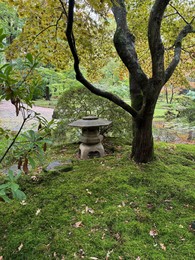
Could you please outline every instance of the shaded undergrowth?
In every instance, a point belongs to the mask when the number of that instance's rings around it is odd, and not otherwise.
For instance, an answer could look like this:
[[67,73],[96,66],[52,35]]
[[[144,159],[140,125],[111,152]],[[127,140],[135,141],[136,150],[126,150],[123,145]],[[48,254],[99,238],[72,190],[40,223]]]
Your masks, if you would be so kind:
[[25,175],[20,181],[21,189],[27,194],[27,201],[20,203],[14,200],[10,205],[0,201],[0,233],[2,238],[0,242],[0,255],[7,259],[114,259],[172,259],[195,259],[194,247],[195,239],[194,232],[188,227],[195,219],[195,192],[194,188],[195,178],[195,147],[191,145],[180,145],[156,143],[156,158],[154,162],[143,165],[137,165],[129,160],[129,146],[113,144],[108,148],[114,153],[105,157],[83,161],[78,159],[76,153],[78,145],[71,145],[64,147],[58,147],[51,149],[46,158],[47,162],[57,159],[63,161],[72,160],[73,169],[68,172],[42,172],[38,169],[29,175]]

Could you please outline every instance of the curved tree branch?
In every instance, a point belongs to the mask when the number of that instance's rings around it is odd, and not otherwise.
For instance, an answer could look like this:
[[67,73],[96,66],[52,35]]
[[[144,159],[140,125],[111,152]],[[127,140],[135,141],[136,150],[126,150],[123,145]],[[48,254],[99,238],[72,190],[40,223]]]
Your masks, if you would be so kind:
[[143,71],[138,61],[137,54],[134,45],[135,41],[135,37],[134,36],[130,31],[127,24],[126,13],[126,8],[124,2],[124,0],[112,0],[112,11],[114,15],[117,26],[116,31],[114,37],[114,44],[118,54],[121,59],[129,71],[129,72],[134,78],[141,87],[143,87],[147,85],[148,79],[146,75]]
[[[73,32],[74,11],[74,7],[75,1],[73,0],[69,0],[69,4],[68,15],[66,33],[67,38],[70,49],[74,59],[74,69],[76,73],[76,79],[80,82],[89,90],[93,93],[97,95],[105,98],[113,102],[122,108],[129,113],[134,117],[139,113],[117,96],[109,92],[105,91],[103,91],[93,86],[82,74],[80,70],[79,63],[80,63],[76,48]],[[61,4],[63,3],[60,0]],[[61,7],[64,8],[64,7],[65,6]]]
[[152,68],[153,76],[156,80],[163,81],[164,77],[164,47],[161,38],[160,30],[163,16],[166,8],[170,1],[171,0],[156,0],[152,8],[149,19],[148,30],[148,39],[149,45],[152,61]]
[[182,40],[190,33],[191,33],[195,32],[191,24],[187,24],[180,32],[178,35],[174,45],[175,46],[174,55],[174,56],[171,62],[165,72],[165,79],[164,84],[169,80],[177,66],[180,60],[182,47]]

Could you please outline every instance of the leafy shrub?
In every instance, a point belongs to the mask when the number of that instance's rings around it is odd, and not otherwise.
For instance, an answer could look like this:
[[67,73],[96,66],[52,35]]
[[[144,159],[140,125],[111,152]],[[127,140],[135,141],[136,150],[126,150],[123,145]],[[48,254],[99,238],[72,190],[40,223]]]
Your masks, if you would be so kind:
[[195,90],[189,90],[187,94],[186,95],[186,96],[192,98],[190,99],[195,100]]
[[194,126],[195,122],[195,100],[192,100],[189,105],[190,106],[184,109],[180,112],[180,117],[185,117],[190,124],[191,122]]
[[[175,120],[175,119],[183,122],[184,123],[189,123],[193,126],[195,123],[195,101],[191,95],[191,97],[186,95],[180,95],[180,96],[176,98],[177,103],[176,104],[174,107],[172,106],[169,108],[165,114],[165,119],[168,121]],[[192,90],[191,92],[193,92]]]
[[[60,120],[59,121],[55,131],[55,136],[61,139],[65,139],[69,141],[74,141],[78,140],[79,132],[81,132],[77,129],[69,127],[68,124],[73,121],[81,118],[87,115],[93,115],[113,121],[112,127],[109,129],[108,134],[112,136],[118,137],[119,136],[126,139],[130,142],[132,134],[131,125],[131,119],[130,115],[121,108],[116,105],[108,100],[104,98],[94,95],[90,91],[83,87],[78,87],[64,92],[59,99],[56,107],[54,111],[53,117]],[[105,134],[105,128],[101,129],[103,134]]]

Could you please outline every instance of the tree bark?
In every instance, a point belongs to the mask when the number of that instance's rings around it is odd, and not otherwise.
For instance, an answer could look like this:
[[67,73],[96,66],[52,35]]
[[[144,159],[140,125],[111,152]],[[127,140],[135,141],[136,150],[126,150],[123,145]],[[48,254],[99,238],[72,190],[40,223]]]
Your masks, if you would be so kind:
[[[136,106],[136,107],[139,111],[139,116],[133,118],[132,121],[133,133],[133,137],[132,148],[131,157],[135,162],[140,163],[146,163],[153,160],[154,156],[153,136],[152,131],[152,126],[153,118],[155,107],[159,92],[155,92],[151,98],[151,96],[147,97],[143,97],[142,106],[141,105],[140,100],[141,102],[141,97],[138,93],[134,93],[131,97],[131,102],[133,107]],[[153,88],[152,87],[152,82],[151,80],[151,84],[149,87]]]
[[131,157],[135,162],[140,163],[146,163],[153,160],[154,156],[153,136],[152,133],[152,124],[153,116],[148,116],[141,119],[138,119],[134,118],[133,121],[133,135],[132,150]]

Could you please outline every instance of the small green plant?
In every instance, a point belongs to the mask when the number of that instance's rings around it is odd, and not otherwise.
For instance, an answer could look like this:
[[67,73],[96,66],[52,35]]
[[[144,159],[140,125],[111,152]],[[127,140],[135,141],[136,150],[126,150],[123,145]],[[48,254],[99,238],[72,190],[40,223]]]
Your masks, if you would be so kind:
[[50,138],[53,125],[53,120],[49,121],[49,122],[43,117],[38,114],[37,114],[35,118],[39,121],[39,124],[38,131],[30,130],[28,130],[20,135],[10,150],[10,155],[8,159],[8,161],[13,161],[17,162],[18,166],[18,169],[24,170],[22,171],[27,174],[29,171],[29,165],[34,169],[38,161],[41,165],[44,159],[44,153],[47,149],[47,145],[52,143],[51,139]]
[[17,183],[18,178],[21,176],[21,172],[17,173],[19,174],[14,175],[14,172],[11,170],[9,170],[7,175],[5,178],[5,183],[0,185],[0,196],[5,202],[9,202],[11,201],[10,194],[13,199],[21,200],[20,201],[27,199],[25,193],[20,190],[20,186]]

